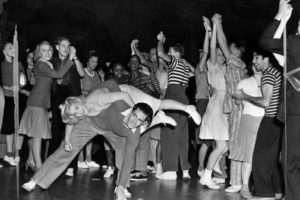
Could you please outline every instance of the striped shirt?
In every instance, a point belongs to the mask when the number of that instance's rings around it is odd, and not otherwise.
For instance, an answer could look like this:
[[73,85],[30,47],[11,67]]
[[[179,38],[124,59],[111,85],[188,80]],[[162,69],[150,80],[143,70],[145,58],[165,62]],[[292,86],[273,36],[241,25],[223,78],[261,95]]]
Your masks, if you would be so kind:
[[173,56],[170,56],[171,60],[168,64],[169,69],[168,76],[168,84],[178,84],[187,85],[189,80],[189,71],[190,71],[189,67],[185,65],[185,63],[184,59],[178,59]]
[[263,73],[261,85],[262,85],[262,87],[267,84],[272,85],[273,87],[273,94],[270,103],[269,108],[268,106],[265,110],[265,116],[270,117],[275,117],[277,114],[278,109],[280,102],[280,92],[282,84],[282,75],[277,69],[272,67],[268,67]]

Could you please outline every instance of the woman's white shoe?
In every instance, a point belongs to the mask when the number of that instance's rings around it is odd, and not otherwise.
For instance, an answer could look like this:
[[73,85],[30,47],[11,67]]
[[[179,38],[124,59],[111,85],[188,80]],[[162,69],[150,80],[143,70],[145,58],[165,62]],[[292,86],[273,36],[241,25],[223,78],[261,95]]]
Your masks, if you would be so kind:
[[36,182],[34,180],[30,180],[30,181],[22,185],[22,188],[28,191],[29,192],[30,192],[35,189],[36,185]]

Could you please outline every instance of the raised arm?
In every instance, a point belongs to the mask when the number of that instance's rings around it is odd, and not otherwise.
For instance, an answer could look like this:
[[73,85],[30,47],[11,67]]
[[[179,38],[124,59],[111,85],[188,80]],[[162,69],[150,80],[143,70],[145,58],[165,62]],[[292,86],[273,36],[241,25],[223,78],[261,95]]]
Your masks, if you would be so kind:
[[68,59],[65,64],[64,66],[57,70],[55,70],[51,69],[47,63],[43,61],[38,61],[36,64],[35,68],[44,76],[52,78],[62,78],[67,72],[73,64],[73,62],[69,59]]
[[216,25],[214,21],[214,19],[216,15],[214,15],[212,19],[213,23],[213,27],[211,40],[210,45],[210,61],[212,65],[216,65],[217,60],[216,59],[216,31],[217,33]]
[[230,59],[230,52],[226,36],[225,35],[222,24],[222,20],[221,15],[217,14],[215,15],[219,16],[215,18],[215,22],[217,30],[217,40],[220,47],[227,61],[228,60]]
[[80,77],[83,77],[84,75],[83,65],[82,64],[78,58],[77,59],[76,53],[76,49],[72,46],[70,46],[70,57],[72,57],[74,61],[77,71]]
[[151,69],[152,71],[153,67],[153,64],[147,60],[145,58],[138,48],[138,44],[139,40],[138,39],[134,39],[131,43],[131,47],[136,55],[140,58],[142,64],[147,67]]
[[291,15],[293,9],[291,5],[287,2],[290,2],[286,0],[280,0],[279,5],[278,13],[276,15],[274,19],[263,32],[259,39],[259,44],[263,49],[276,53],[283,54],[283,49],[282,34],[287,22]]
[[206,33],[205,32],[205,37],[203,45],[203,50],[202,55],[198,64],[197,67],[199,67],[200,74],[202,71],[203,73],[203,69],[206,64],[207,59],[209,50],[209,42],[211,35],[211,28],[209,20],[205,17],[203,15],[203,23]]
[[171,61],[171,57],[165,53],[163,45],[165,41],[166,38],[165,37],[163,33],[164,32],[160,32],[157,36],[158,41],[157,48],[158,57],[162,58],[165,62],[169,63]]

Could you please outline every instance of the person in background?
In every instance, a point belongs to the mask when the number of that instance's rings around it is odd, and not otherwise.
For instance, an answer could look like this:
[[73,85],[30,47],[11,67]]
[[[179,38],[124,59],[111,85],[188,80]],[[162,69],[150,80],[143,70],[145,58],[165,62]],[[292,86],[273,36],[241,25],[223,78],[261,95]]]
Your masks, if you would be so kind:
[[275,67],[277,62],[271,53],[260,49],[256,49],[253,58],[253,63],[257,71],[261,71],[263,73],[261,81],[261,88],[262,96],[260,97],[246,94],[242,89],[237,90],[233,97],[238,100],[243,100],[261,107],[265,109],[265,114],[260,124],[258,131],[253,154],[252,166],[252,170],[254,185],[254,193],[257,197],[250,197],[256,199],[270,199],[281,198],[283,189],[282,184],[282,179],[279,167],[279,157],[281,141],[283,129],[283,124],[277,118],[276,119],[280,101],[280,94],[282,86],[282,73]]
[[[3,159],[7,163],[12,166],[16,166],[20,158],[14,158],[14,143],[17,141],[14,141],[14,134],[16,130],[14,125],[15,121],[14,111],[15,107],[14,100],[14,92],[16,88],[13,84],[13,58],[15,55],[15,50],[13,44],[10,42],[5,42],[2,47],[2,52],[4,56],[4,59],[1,64],[1,74],[2,84],[4,95],[5,101],[3,115],[3,121],[1,129],[1,134],[5,135],[7,152]],[[19,87],[23,88],[26,84],[26,78],[25,71],[21,62],[18,62],[19,75],[23,82],[21,85],[21,81]],[[19,105],[20,109],[19,116],[21,117],[24,110],[22,108],[23,98],[20,94],[25,92],[23,89],[20,89],[19,94]]]
[[[98,63],[98,61],[99,57],[95,51],[90,51],[88,61],[86,66],[84,69],[84,76],[81,80],[81,86],[82,94],[86,96],[89,92],[94,86],[99,84],[104,78],[103,73],[101,77],[96,70]],[[100,165],[96,163],[96,162],[92,160],[92,142],[91,140],[79,154],[78,161],[78,168],[82,168],[85,169],[95,167],[100,167]],[[85,151],[85,156],[84,154]]]
[[[236,90],[238,82],[243,79],[245,75],[244,70],[246,67],[245,63],[241,59],[245,51],[245,46],[238,42],[233,42],[228,45],[227,40],[223,28],[222,22],[222,18],[219,14],[220,17],[215,18],[216,25],[217,29],[217,39],[220,47],[225,57],[227,66],[226,72],[225,76],[226,80],[227,89],[224,101],[224,112],[229,114],[229,142],[228,146],[229,150],[229,158],[231,158],[232,147],[233,143],[235,143],[238,136],[238,130],[240,122],[242,109],[240,105],[236,104],[234,100],[232,99],[232,95]],[[230,174],[230,182],[231,186],[225,189],[225,192],[238,192],[242,189],[241,174],[241,167],[242,163],[231,159]]]
[[229,133],[228,114],[224,113],[223,109],[223,105],[226,92],[226,84],[225,77],[226,69],[225,58],[220,48],[216,48],[217,44],[217,31],[216,18],[220,16],[215,14],[212,18],[213,26],[212,34],[210,44],[210,58],[207,63],[208,73],[207,71],[208,78],[208,82],[213,91],[212,95],[207,106],[206,111],[203,117],[202,124],[200,128],[200,133],[199,138],[203,140],[214,140],[216,144],[208,159],[207,165],[200,180],[201,184],[206,186],[211,189],[220,189],[220,187],[217,183],[213,181],[212,177],[212,173],[214,168],[218,163],[224,153],[228,150],[227,143],[229,137]]
[[[283,156],[282,163],[285,163],[286,182],[285,186],[285,198],[288,200],[295,200],[299,199],[300,193],[300,172],[299,170],[300,150],[299,124],[300,118],[300,93],[293,87],[291,83],[287,82],[285,95],[286,97],[286,102],[282,102],[282,107],[286,106],[286,140],[283,144],[283,150],[281,155]],[[293,10],[292,6],[288,0],[280,0],[278,11],[274,18],[262,33],[259,42],[262,48],[273,53],[283,55],[283,39],[282,34],[286,25],[289,20]],[[297,27],[295,33],[287,36],[287,52],[286,69],[287,73],[299,68],[300,64],[300,21],[298,18]],[[283,110],[279,115],[284,118],[285,113]],[[299,74],[294,75],[299,81]]]
[[[161,134],[162,160],[164,173],[156,177],[165,180],[177,180],[177,175],[176,173],[179,169],[179,159],[180,161],[180,165],[183,172],[183,178],[190,179],[189,171],[190,165],[188,161],[189,133],[188,135],[188,120],[187,116],[180,112],[176,111],[171,111],[167,114],[176,120],[175,121],[179,124],[174,128],[168,127],[163,127]],[[168,54],[165,53],[163,45],[166,38],[162,31],[157,36],[158,43],[157,44],[157,51],[158,57],[162,59],[167,63],[169,72],[168,73],[168,86],[166,94],[164,99],[172,99],[180,102],[187,105],[189,101],[185,93],[189,78],[194,71],[194,68],[185,61],[182,57],[184,54],[184,48],[181,44],[177,44],[169,48]]]
[[41,143],[42,139],[51,139],[51,131],[50,124],[48,116],[48,110],[50,107],[50,93],[53,80],[54,79],[62,78],[67,72],[73,64],[71,60],[75,57],[75,50],[71,50],[69,57],[66,60],[66,65],[58,70],[54,70],[53,66],[50,61],[52,59],[53,51],[53,47],[47,42],[45,41],[40,43],[37,47],[36,51],[37,61],[34,70],[34,74],[36,81],[35,85],[33,87],[29,97],[27,101],[27,106],[22,116],[19,129],[19,134],[26,135],[32,139],[30,148],[30,152],[32,152],[34,160],[34,163],[26,163],[31,165],[31,167],[35,169],[39,169],[42,165],[41,152]]
[[[196,108],[202,118],[206,110],[207,105],[209,100],[208,101],[209,95],[209,87],[207,77],[207,64],[206,66],[207,59],[209,52],[209,46],[211,34],[211,28],[209,20],[205,17],[203,17],[203,23],[205,30],[205,37],[203,45],[203,49],[200,49],[199,52],[200,56],[200,60],[194,71],[195,75],[196,87],[196,93],[195,97],[196,103]],[[202,176],[205,168],[204,163],[207,151],[209,146],[211,146],[211,141],[205,140],[201,140],[199,139],[200,129],[201,123],[199,127],[198,125],[195,130],[195,135],[196,143],[197,145],[201,145],[199,150],[198,161],[199,163],[197,173],[200,177]]]
[[[250,177],[252,166],[252,162],[253,152],[257,134],[258,129],[263,116],[264,116],[264,108],[258,106],[254,104],[250,103],[246,101],[237,101],[237,103],[242,103],[243,107],[240,125],[238,134],[235,143],[233,143],[231,155],[231,159],[237,161],[242,162],[242,167],[237,171],[241,171],[242,187],[240,193],[244,198],[248,198],[252,196],[248,185]],[[261,90],[261,81],[262,73],[261,71],[257,71],[254,65],[252,65],[252,76],[248,78],[242,80],[238,83],[237,90],[242,89],[246,94],[257,97],[262,97]]]
[[[52,138],[50,142],[49,147],[48,155],[49,155],[58,148],[60,144],[63,139],[63,134],[65,130],[65,124],[62,122],[59,107],[60,104],[63,103],[66,98],[70,96],[77,96],[81,95],[81,87],[80,78],[84,76],[84,71],[83,66],[76,54],[76,50],[71,44],[70,40],[66,37],[63,36],[56,39],[55,47],[58,53],[58,57],[54,58],[52,62],[55,70],[59,70],[60,68],[65,66],[69,58],[69,54],[75,52],[75,56],[72,56],[72,60],[73,64],[71,68],[62,78],[57,80],[53,82],[53,88],[51,100],[52,124],[51,128]],[[77,157],[71,164],[69,169],[67,171],[66,175],[71,176],[75,175],[73,170],[77,168]]]

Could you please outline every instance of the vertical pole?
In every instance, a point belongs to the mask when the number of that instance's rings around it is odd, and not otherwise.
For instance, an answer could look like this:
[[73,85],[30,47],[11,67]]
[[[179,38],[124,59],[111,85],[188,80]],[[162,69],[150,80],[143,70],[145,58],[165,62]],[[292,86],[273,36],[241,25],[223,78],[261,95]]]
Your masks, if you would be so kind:
[[[18,46],[17,25],[15,25],[15,28],[13,42],[13,46],[15,51],[15,55],[13,58],[13,85],[15,89],[14,90],[14,102],[15,106],[14,113],[14,126],[15,130],[14,135],[14,143],[15,149],[14,147],[15,152],[15,156],[18,157],[18,139],[19,119],[19,75],[18,56]],[[19,165],[17,165],[16,168],[17,171],[16,171],[17,199],[19,199]]]
[[[286,96],[287,86],[287,80],[285,75],[284,77],[283,75],[284,93],[284,159],[285,157],[284,164],[284,174],[285,174],[284,178],[284,182],[287,183],[287,177],[286,179],[287,171],[287,154],[288,156],[287,147],[288,143],[287,138],[287,105],[287,100]],[[288,74],[287,73],[287,38],[286,27],[284,28],[283,37],[283,45],[284,63],[283,71],[284,75]]]

